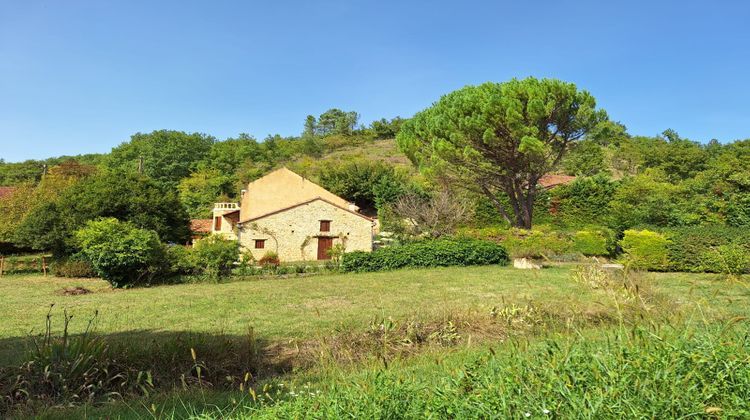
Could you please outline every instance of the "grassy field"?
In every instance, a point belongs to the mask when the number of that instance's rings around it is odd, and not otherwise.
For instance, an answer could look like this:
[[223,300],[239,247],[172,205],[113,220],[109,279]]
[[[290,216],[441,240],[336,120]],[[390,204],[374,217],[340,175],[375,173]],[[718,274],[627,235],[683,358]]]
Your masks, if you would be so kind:
[[[179,332],[184,331],[229,334],[244,334],[250,326],[264,337],[272,339],[309,338],[318,334],[350,328],[360,328],[379,317],[403,318],[408,316],[430,318],[454,311],[487,313],[493,307],[512,303],[545,302],[573,311],[597,310],[594,291],[570,281],[567,269],[558,268],[546,270],[542,273],[495,267],[447,268],[427,270],[403,270],[399,272],[240,281],[218,284],[177,285],[128,290],[112,290],[104,281],[85,279],[60,279],[29,276],[13,276],[0,279],[0,295],[4,297],[0,310],[0,339],[26,336],[31,331],[41,332],[50,305],[55,304],[54,313],[61,315],[63,308],[75,316],[72,331],[81,331],[95,311],[99,312],[97,330],[103,333],[144,332]],[[82,286],[94,292],[86,295],[67,296],[59,294],[65,287]],[[0,346],[0,355],[13,350]]]
[[[185,334],[206,334],[203,343],[219,340],[214,337],[244,337],[251,327],[266,357],[288,356],[283,368],[252,386],[272,386],[267,402],[260,405],[245,392],[186,389],[176,394],[158,392],[147,399],[95,408],[86,406],[73,412],[45,411],[49,416],[143,416],[156,407],[159,417],[181,417],[209,412],[211,416],[298,417],[316,407],[324,407],[329,416],[338,416],[350,412],[365,416],[404,414],[413,417],[426,413],[446,418],[449,412],[431,410],[444,406],[462,390],[462,385],[452,382],[476,362],[476,375],[490,381],[477,387],[484,400],[450,408],[454,413],[467,415],[485,403],[499,412],[513,413],[526,396],[503,402],[490,399],[494,384],[507,374],[527,375],[529,380],[564,381],[551,370],[547,373],[529,368],[541,356],[531,350],[554,338],[567,352],[588,360],[581,343],[595,347],[586,349],[613,357],[602,362],[612,370],[611,375],[625,375],[616,369],[618,352],[655,352],[666,358],[650,361],[664,364],[670,357],[664,348],[653,350],[654,343],[629,339],[617,346],[624,330],[640,324],[657,329],[687,324],[709,326],[735,321],[747,331],[737,317],[745,316],[750,305],[750,289],[743,281],[729,281],[710,275],[660,273],[639,276],[638,295],[630,296],[617,289],[596,287],[572,280],[570,267],[549,268],[542,271],[524,271],[501,267],[475,267],[410,270],[382,273],[277,279],[247,279],[218,284],[186,284],[127,290],[113,290],[100,280],[11,276],[0,278],[0,295],[5,300],[0,308],[0,360],[11,364],[21,359],[30,332],[43,333],[45,317],[53,303],[53,328],[59,328],[64,310],[73,315],[72,332],[81,332],[93,314],[98,311],[96,330],[133,348],[151,352],[148,341],[171,340]],[[303,384],[309,380],[322,396],[290,399],[287,392],[283,405],[269,402],[279,398],[279,380],[299,387],[294,397],[306,392]],[[378,412],[378,398],[405,398],[412,403]],[[592,402],[571,393],[570,401],[582,406],[567,405],[557,413],[573,413]],[[526,401],[539,412],[551,397],[529,385],[537,399]],[[75,296],[62,295],[61,289],[82,286],[94,293]],[[708,334],[705,342],[718,342],[710,328],[700,328],[695,335]],[[684,403],[692,408],[675,408],[674,413],[685,413],[699,406],[692,397]],[[690,346],[693,339],[678,336],[672,347]],[[144,361],[144,367],[173,357],[163,355]],[[686,354],[687,359],[715,355],[714,347],[707,354]],[[434,395],[432,385],[444,387],[445,395]],[[376,391],[382,385],[405,395]],[[514,359],[520,346],[529,359]],[[673,381],[678,381],[685,372],[675,370]],[[485,361],[491,347],[498,357]],[[181,351],[190,363],[189,352],[180,347]],[[629,398],[645,398],[636,391]],[[198,353],[211,353],[210,345]],[[739,372],[750,376],[750,368]],[[135,351],[140,359],[149,358]],[[665,395],[654,393],[654,400]]]

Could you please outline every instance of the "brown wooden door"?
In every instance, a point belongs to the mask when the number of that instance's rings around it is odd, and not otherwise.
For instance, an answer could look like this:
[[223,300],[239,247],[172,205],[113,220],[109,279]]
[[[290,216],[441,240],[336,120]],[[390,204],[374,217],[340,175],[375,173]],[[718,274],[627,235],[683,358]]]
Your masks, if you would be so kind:
[[318,237],[318,245],[317,260],[327,260],[331,258],[329,251],[330,251],[333,245],[333,238],[327,237]]

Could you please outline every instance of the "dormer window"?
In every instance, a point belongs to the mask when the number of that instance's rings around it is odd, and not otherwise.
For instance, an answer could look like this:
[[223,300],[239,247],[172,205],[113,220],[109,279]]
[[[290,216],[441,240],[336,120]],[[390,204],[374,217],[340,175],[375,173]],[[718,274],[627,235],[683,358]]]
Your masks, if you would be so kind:
[[331,221],[327,220],[321,220],[320,223],[320,232],[330,232],[330,225]]

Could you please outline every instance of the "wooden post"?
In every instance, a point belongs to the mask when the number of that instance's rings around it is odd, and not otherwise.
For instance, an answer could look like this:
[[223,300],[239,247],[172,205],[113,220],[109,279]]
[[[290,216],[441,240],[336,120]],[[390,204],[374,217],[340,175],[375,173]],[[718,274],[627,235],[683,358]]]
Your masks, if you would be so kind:
[[44,276],[45,278],[47,275],[47,269],[45,257],[46,256],[42,256],[42,268]]
[[3,274],[4,264],[4,256],[0,256],[0,276],[1,278]]

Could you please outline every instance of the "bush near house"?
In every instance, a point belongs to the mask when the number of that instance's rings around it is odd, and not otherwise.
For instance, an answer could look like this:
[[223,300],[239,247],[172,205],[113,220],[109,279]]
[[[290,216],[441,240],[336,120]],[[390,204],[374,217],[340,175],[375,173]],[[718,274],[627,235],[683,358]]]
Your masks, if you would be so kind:
[[508,256],[504,247],[493,242],[473,239],[439,239],[413,242],[398,246],[382,248],[370,253],[359,251],[344,254],[341,263],[341,270],[347,272],[358,272],[381,271],[412,267],[468,266],[497,264],[504,265],[508,263]]
[[[747,260],[750,253],[750,230],[742,228],[737,228],[722,226],[698,226],[694,227],[675,228],[662,231],[671,240],[667,247],[669,256],[670,270],[674,271],[697,272],[711,272],[720,273],[725,272],[730,264],[742,266]],[[744,271],[748,271],[747,266]]]
[[199,274],[203,274],[213,278],[229,275],[235,263],[239,261],[240,251],[238,242],[234,240],[229,240],[217,235],[211,235],[196,242],[191,252],[191,257],[195,271]]
[[258,264],[262,267],[277,267],[280,265],[280,261],[279,257],[277,253],[272,251],[268,251],[258,260]]
[[167,272],[165,250],[155,231],[141,229],[128,222],[122,222],[114,218],[105,218],[85,223],[84,227],[75,232],[75,239],[81,250],[80,255],[90,262],[96,273],[115,287],[127,287],[148,284],[158,275]]
[[625,253],[624,259],[632,268],[659,271],[666,271],[669,267],[668,250],[669,240],[663,235],[659,233],[647,230],[625,230],[623,239],[619,243]]

